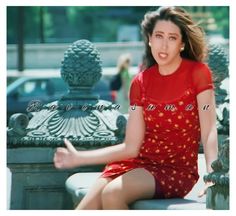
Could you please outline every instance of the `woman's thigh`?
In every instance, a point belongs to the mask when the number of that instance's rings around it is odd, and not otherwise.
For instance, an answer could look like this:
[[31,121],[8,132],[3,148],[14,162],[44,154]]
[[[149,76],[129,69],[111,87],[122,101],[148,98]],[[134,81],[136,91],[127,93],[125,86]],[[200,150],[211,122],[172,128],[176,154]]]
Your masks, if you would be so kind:
[[[101,195],[107,197],[109,200],[113,198],[119,200],[119,199],[123,201],[127,204],[130,204],[135,201],[141,199],[148,199],[153,198],[153,197],[155,193],[155,181],[154,177],[150,172],[143,168],[136,168],[122,175],[111,181],[105,186]],[[102,199],[104,198],[103,196]]]
[[88,210],[97,209],[102,209],[102,205],[101,196],[102,191],[104,188],[112,179],[108,178],[104,178],[100,177],[101,178],[98,178],[91,188],[90,188],[88,192],[78,205],[76,208],[77,209],[90,209]]

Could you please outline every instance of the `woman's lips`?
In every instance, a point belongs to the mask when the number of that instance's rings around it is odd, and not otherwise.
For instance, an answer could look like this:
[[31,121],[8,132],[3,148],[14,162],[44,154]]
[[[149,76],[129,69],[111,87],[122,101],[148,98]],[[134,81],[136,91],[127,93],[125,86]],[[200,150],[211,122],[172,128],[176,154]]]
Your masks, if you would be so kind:
[[168,56],[168,54],[163,52],[159,52],[158,55],[159,58],[162,59],[166,59]]

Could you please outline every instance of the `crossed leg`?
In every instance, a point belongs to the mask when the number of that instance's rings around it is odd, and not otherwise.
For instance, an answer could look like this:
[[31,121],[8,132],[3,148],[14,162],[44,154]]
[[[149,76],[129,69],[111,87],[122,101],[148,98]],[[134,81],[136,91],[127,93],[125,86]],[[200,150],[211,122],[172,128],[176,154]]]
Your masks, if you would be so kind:
[[80,202],[76,208],[76,210],[101,210],[102,208],[102,204],[101,195],[104,188],[112,179],[108,178],[98,178],[94,184],[85,196]]
[[108,178],[99,178],[95,184],[90,191],[80,203],[76,209],[128,209],[128,205],[135,201],[139,199],[148,199],[153,197],[155,192],[155,180],[152,174],[148,171],[143,168],[136,168],[112,180]]

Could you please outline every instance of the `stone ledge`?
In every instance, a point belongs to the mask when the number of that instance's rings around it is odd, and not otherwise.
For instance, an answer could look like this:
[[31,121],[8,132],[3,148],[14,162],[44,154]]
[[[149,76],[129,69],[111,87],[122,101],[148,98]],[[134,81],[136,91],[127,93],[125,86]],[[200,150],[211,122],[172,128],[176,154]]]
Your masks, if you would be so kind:
[[184,199],[178,198],[174,198],[172,199],[168,199],[148,200],[143,200],[137,201],[129,207],[131,207],[131,209],[140,210],[202,210],[206,209],[206,204],[204,201],[200,202],[196,200]]
[[[129,207],[131,208],[129,209],[138,210],[202,210],[206,209],[206,205],[205,201],[192,200],[190,199],[172,198],[174,199],[168,199],[148,200],[141,200],[137,201]],[[78,203],[85,195],[89,189],[87,188],[82,188],[75,190],[72,196],[74,203]]]

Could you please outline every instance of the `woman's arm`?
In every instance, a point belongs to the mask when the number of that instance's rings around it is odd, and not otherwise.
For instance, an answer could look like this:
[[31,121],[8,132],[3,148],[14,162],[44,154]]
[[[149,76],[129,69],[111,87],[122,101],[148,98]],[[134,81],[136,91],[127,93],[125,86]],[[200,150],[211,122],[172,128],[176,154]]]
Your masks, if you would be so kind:
[[209,173],[213,171],[211,167],[212,162],[217,159],[218,149],[217,129],[216,126],[216,107],[215,102],[214,91],[212,90],[205,90],[197,95],[198,108],[200,123],[201,135],[201,139],[203,146],[205,155],[207,172]]
[[65,139],[66,148],[58,148],[54,156],[54,163],[56,168],[73,168],[79,166],[97,164],[104,164],[137,156],[139,152],[140,147],[143,141],[145,132],[145,125],[143,117],[143,107],[136,107],[136,109],[129,112],[129,116],[126,128],[126,134],[125,138],[124,143],[100,149],[95,150],[83,151],[77,151],[69,141]]

